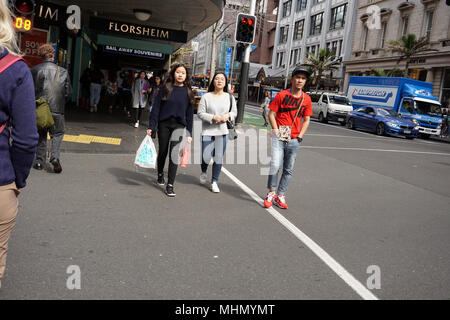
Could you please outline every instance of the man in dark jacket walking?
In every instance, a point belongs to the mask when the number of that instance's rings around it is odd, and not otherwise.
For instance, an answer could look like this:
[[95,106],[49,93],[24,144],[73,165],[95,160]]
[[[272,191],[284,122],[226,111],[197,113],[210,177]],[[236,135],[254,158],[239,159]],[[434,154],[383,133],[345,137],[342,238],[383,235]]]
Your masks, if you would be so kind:
[[35,162],[33,167],[38,170],[42,170],[46,162],[47,142],[47,132],[50,132],[51,142],[51,149],[50,162],[53,166],[55,173],[60,173],[62,169],[59,158],[60,154],[60,148],[64,133],[64,115],[65,105],[71,96],[71,87],[69,75],[66,69],[58,66],[53,62],[54,58],[54,49],[52,45],[48,44],[44,44],[38,48],[38,55],[43,58],[44,62],[32,68],[31,71],[35,86],[35,93],[36,99],[43,97],[48,101],[53,118],[55,123],[54,127],[47,130],[39,130],[39,139]]

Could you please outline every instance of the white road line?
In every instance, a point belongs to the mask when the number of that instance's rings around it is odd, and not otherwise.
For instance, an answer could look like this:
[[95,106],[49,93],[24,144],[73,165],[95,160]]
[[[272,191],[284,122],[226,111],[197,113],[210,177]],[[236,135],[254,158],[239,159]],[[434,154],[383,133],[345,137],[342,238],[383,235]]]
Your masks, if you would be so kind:
[[[365,287],[333,258],[315,242],[277,211],[273,207],[266,210],[277,220],[292,233],[326,264],[358,294],[365,300],[379,300],[376,296]],[[222,166],[222,171],[245,192],[260,205],[263,206],[263,200],[257,194],[238,179],[233,174],[223,167]]]
[[405,150],[383,149],[377,149],[357,148],[335,147],[329,147],[309,146],[301,146],[301,148],[310,149],[319,149],[340,150],[362,151],[384,152],[403,153],[423,154],[430,155],[437,155],[450,156],[450,153],[446,153],[426,152],[417,151]]
[[[314,123],[319,125],[337,129],[342,130],[346,130],[347,132],[351,132],[360,134],[372,136],[374,138],[389,140],[393,139],[393,137],[386,137],[376,136],[372,133],[365,132],[356,130],[351,130],[347,128],[334,126],[329,126],[331,125],[321,123],[317,121],[311,121],[311,123]],[[423,140],[419,142],[417,141],[394,140],[393,140],[391,141],[400,141],[408,143],[412,143],[423,144],[421,143],[428,144],[441,144],[436,142],[426,141]]]

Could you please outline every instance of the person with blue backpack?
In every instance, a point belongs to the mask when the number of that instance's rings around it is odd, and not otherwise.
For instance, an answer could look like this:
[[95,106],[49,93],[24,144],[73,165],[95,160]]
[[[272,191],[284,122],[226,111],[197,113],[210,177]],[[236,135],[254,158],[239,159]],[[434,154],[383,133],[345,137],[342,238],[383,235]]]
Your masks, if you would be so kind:
[[11,14],[4,2],[0,0],[0,126],[0,284],[6,268],[6,258],[9,238],[14,227],[19,205],[18,201],[19,189],[24,188],[32,165],[38,141],[38,135],[36,123],[36,106],[33,81],[31,73],[26,64],[20,56],[17,41],[17,36],[12,25]]

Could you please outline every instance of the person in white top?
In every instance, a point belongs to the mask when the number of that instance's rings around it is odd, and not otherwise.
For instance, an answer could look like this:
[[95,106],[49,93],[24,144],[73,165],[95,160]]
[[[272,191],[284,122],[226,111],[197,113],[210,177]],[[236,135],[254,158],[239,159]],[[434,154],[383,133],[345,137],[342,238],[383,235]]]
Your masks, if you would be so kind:
[[265,98],[262,104],[262,115],[265,121],[264,126],[268,126],[268,119],[269,111],[270,111],[268,107],[269,107],[271,101],[270,96],[270,91],[266,91],[265,94]]
[[226,75],[222,72],[218,72],[214,76],[208,89],[208,93],[204,94],[200,101],[197,113],[198,117],[203,121],[202,140],[202,159],[200,181],[201,185],[207,182],[207,167],[213,156],[214,160],[212,172],[211,187],[212,192],[216,193],[220,192],[218,185],[218,181],[222,166],[222,162],[226,147],[227,138],[229,133],[226,122],[230,119],[233,122],[237,115],[237,111],[236,102],[234,96],[228,93],[228,83]]

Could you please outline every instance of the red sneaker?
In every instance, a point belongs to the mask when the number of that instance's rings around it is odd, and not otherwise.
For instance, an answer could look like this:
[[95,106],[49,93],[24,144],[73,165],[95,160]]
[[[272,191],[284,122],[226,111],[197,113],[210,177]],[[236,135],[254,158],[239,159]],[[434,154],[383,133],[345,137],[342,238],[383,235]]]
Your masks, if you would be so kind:
[[279,207],[283,209],[287,209],[288,207],[288,206],[285,199],[284,195],[278,195],[275,199],[275,204]]
[[270,208],[272,205],[273,201],[276,196],[275,192],[273,191],[269,191],[271,192],[268,192],[266,197],[264,201],[264,204],[265,208]]

